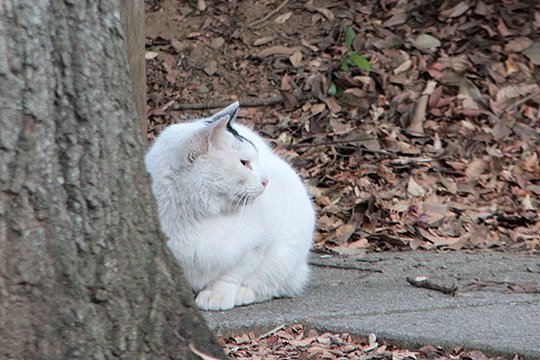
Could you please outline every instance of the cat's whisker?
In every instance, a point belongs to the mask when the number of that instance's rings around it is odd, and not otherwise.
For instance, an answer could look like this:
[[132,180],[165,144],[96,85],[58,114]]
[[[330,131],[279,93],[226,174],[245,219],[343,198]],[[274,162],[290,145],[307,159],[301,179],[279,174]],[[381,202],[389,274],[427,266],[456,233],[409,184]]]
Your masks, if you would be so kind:
[[243,202],[242,200],[242,205],[240,208],[240,212],[238,218],[237,227],[240,227],[242,222],[244,210],[245,207],[247,202],[249,201],[249,193],[245,192],[242,193]]
[[238,207],[238,203],[240,200],[236,193],[234,195],[230,203],[229,204],[229,208],[233,213],[235,212],[237,207]]
[[242,201],[243,195],[241,194],[235,194],[232,201],[231,202],[230,206],[232,209],[231,213],[235,214]]
[[250,206],[252,204],[256,197],[254,192],[250,190],[247,197],[248,197],[248,202],[247,200],[246,206]]
[[249,196],[249,193],[245,191],[240,191],[242,192],[236,193],[233,197],[233,202],[230,203],[235,205],[233,206],[232,210],[232,213],[236,213],[239,208],[239,207],[244,201],[245,197]]

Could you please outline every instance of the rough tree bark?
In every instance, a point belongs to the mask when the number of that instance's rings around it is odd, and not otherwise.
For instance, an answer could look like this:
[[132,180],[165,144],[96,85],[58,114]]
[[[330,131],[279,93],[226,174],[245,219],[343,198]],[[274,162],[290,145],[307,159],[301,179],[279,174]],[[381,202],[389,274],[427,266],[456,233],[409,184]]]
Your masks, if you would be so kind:
[[143,150],[138,119],[134,109],[118,0],[77,2],[69,0],[2,0],[0,4],[0,359],[198,359],[189,347],[189,343],[205,353],[222,354],[207,326],[197,311],[181,271],[167,250],[158,223],[142,159]]
[[144,51],[145,47],[144,8],[144,0],[121,0],[121,15],[127,48],[129,69],[133,87],[133,99],[139,118],[143,139],[143,143],[147,144],[147,118],[146,95],[146,77]]

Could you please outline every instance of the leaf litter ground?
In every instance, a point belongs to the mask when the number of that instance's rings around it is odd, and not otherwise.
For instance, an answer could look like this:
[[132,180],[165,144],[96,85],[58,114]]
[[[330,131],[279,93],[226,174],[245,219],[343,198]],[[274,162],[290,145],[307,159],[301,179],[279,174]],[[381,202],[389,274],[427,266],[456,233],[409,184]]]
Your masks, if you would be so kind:
[[[243,359],[327,359],[331,360],[340,359],[381,360],[413,360],[436,359],[487,360],[503,359],[499,357],[489,357],[477,350],[467,351],[461,346],[457,346],[451,349],[436,348],[430,345],[424,346],[415,351],[407,350],[387,344],[371,334],[366,337],[354,337],[347,333],[335,334],[328,332],[321,332],[314,329],[304,329],[303,325],[298,324],[290,326],[281,326],[267,333],[257,336],[253,332],[237,336],[225,337],[220,339],[221,344],[230,358]],[[519,360],[516,356],[513,360]]]
[[[383,0],[379,1],[287,1],[266,0],[244,1],[202,1],[159,0],[146,2],[149,141],[166,125],[206,114],[237,99],[242,103],[239,119],[264,134],[279,153],[293,164],[306,181],[319,215],[315,240],[316,250],[358,255],[368,251],[419,249],[439,251],[488,248],[535,253],[540,249],[540,140],[540,4],[536,1],[494,0],[458,1]],[[344,70],[340,62],[352,51],[369,60],[370,72],[351,66]]]
[[[147,4],[147,52],[150,141],[165,125],[209,113],[211,107],[239,99],[244,105],[239,119],[266,135],[278,151],[297,168],[308,184],[319,214],[315,248],[348,253],[386,249],[453,249],[498,248],[527,250],[540,248],[538,207],[540,191],[539,141],[540,133],[540,4],[535,1],[391,1],[367,2],[345,1],[289,2],[267,20],[250,26],[283,3],[278,1],[228,2],[198,2],[202,11],[184,1],[168,0]],[[347,72],[340,69],[340,60],[347,51],[344,34],[349,27],[355,31],[352,49],[369,60],[370,73],[351,67]],[[337,89],[335,96],[328,95],[330,87]]]

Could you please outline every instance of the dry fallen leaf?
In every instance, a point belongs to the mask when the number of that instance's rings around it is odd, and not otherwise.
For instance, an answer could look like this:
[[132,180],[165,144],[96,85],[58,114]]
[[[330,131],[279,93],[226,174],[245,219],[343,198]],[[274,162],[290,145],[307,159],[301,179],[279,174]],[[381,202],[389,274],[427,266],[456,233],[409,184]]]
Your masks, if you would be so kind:
[[188,346],[189,348],[192,352],[193,353],[203,360],[221,360],[221,359],[207,354],[197,349],[194,344],[190,343]]
[[523,37],[519,37],[509,40],[511,41],[508,41],[504,48],[505,52],[522,52],[530,47],[533,43],[533,42],[530,38],[522,36]]
[[526,211],[535,211],[536,209],[536,208],[532,203],[531,199],[530,194],[526,194],[524,198],[522,200],[523,209]]
[[291,63],[294,67],[298,67],[301,65],[303,56],[302,57],[302,53],[299,51],[295,51],[289,58],[289,59]]
[[311,114],[316,115],[321,113],[325,110],[326,106],[324,103],[319,103],[321,104],[316,104],[311,107]]
[[148,60],[156,58],[159,54],[160,53],[150,51],[146,51],[145,54],[145,59]]
[[411,195],[416,197],[420,197],[425,195],[425,190],[411,177],[410,176],[407,186],[407,190]]
[[215,49],[219,49],[225,42],[225,39],[222,37],[217,37],[211,40],[210,46]]
[[412,61],[409,59],[402,63],[397,67],[393,70],[394,74],[397,75],[404,72],[408,71],[411,67],[412,65]]
[[478,158],[470,162],[465,171],[465,175],[470,178],[473,179],[478,179],[481,175],[485,173],[488,167],[488,165],[485,159]]
[[356,230],[356,225],[354,224],[345,224],[336,229],[336,237],[338,241],[338,243],[342,244],[347,242],[351,236]]
[[275,22],[279,24],[283,24],[292,17],[292,12],[288,12],[288,13],[283,14],[277,17],[274,21]]
[[217,69],[217,61],[215,60],[211,60],[204,69],[204,70],[208,75],[212,75],[216,73]]
[[197,9],[200,11],[205,11],[207,7],[206,2],[203,0],[197,0]]
[[335,17],[332,11],[328,9],[324,8],[315,8],[315,10],[316,10],[326,17],[328,21],[333,21]]
[[441,16],[444,18],[450,17],[451,18],[455,18],[463,15],[468,9],[469,11],[470,5],[466,3],[468,2],[462,1],[452,8],[441,12]]
[[421,35],[420,35],[413,41],[413,45],[417,48],[423,50],[427,50],[440,47],[441,46],[441,42],[435,37],[431,35],[427,34],[423,34]]
[[266,44],[274,40],[276,38],[273,36],[267,36],[257,39],[253,42],[253,46],[261,46]]
[[301,46],[288,47],[284,46],[276,46],[274,47],[268,48],[261,51],[258,54],[259,57],[263,58],[271,56],[290,56],[296,52],[299,51],[301,52],[304,48]]
[[509,100],[517,97],[527,95],[531,93],[539,91],[539,87],[535,84],[521,84],[519,85],[512,85],[506,86],[500,89],[496,96],[496,102],[499,104],[504,104]]
[[397,10],[392,12],[392,17],[384,22],[382,25],[384,27],[390,27],[403,24],[407,21],[407,13],[404,11],[400,9],[395,9]]
[[534,65],[540,65],[540,42],[536,42],[531,46],[522,52],[524,53],[523,54],[527,56],[531,61]]

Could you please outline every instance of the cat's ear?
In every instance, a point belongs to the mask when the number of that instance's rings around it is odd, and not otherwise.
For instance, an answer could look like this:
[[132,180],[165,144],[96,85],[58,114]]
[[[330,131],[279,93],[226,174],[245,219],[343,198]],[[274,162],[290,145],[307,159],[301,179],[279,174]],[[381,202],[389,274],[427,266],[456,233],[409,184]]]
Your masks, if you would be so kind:
[[212,116],[207,122],[207,126],[210,130],[209,139],[209,144],[219,146],[224,137],[225,132],[228,132],[234,136],[239,136],[235,129],[231,125],[235,119],[239,108],[239,103],[235,102],[225,108]]
[[224,128],[226,128],[228,121],[230,120],[228,116],[225,116],[220,119],[213,122],[212,123],[206,122],[205,126],[196,131],[194,135],[190,138],[187,146],[188,160],[191,163],[193,163],[197,157],[208,153],[210,148],[210,144],[218,139],[218,134],[222,132]]
[[205,121],[206,125],[195,133],[195,135],[191,138],[189,143],[188,160],[191,163],[200,155],[208,153],[211,145],[219,145],[223,138],[223,134],[227,131],[234,135],[236,132],[230,125],[235,118],[239,108],[239,103],[235,102],[225,108],[212,116]]
[[229,117],[230,121],[233,121],[236,117],[239,107],[239,102],[234,102],[225,108],[216,113],[216,114],[212,115],[208,121],[210,124],[220,120],[227,116]]
[[191,164],[201,155],[208,153],[209,145],[209,140],[210,132],[208,128],[204,127],[195,133],[189,140],[186,147],[187,153],[187,161]]
[[232,131],[231,123],[234,119],[228,115],[225,115],[220,118],[209,124],[207,127],[209,131],[208,140],[208,145],[219,145],[224,137],[225,131]]

